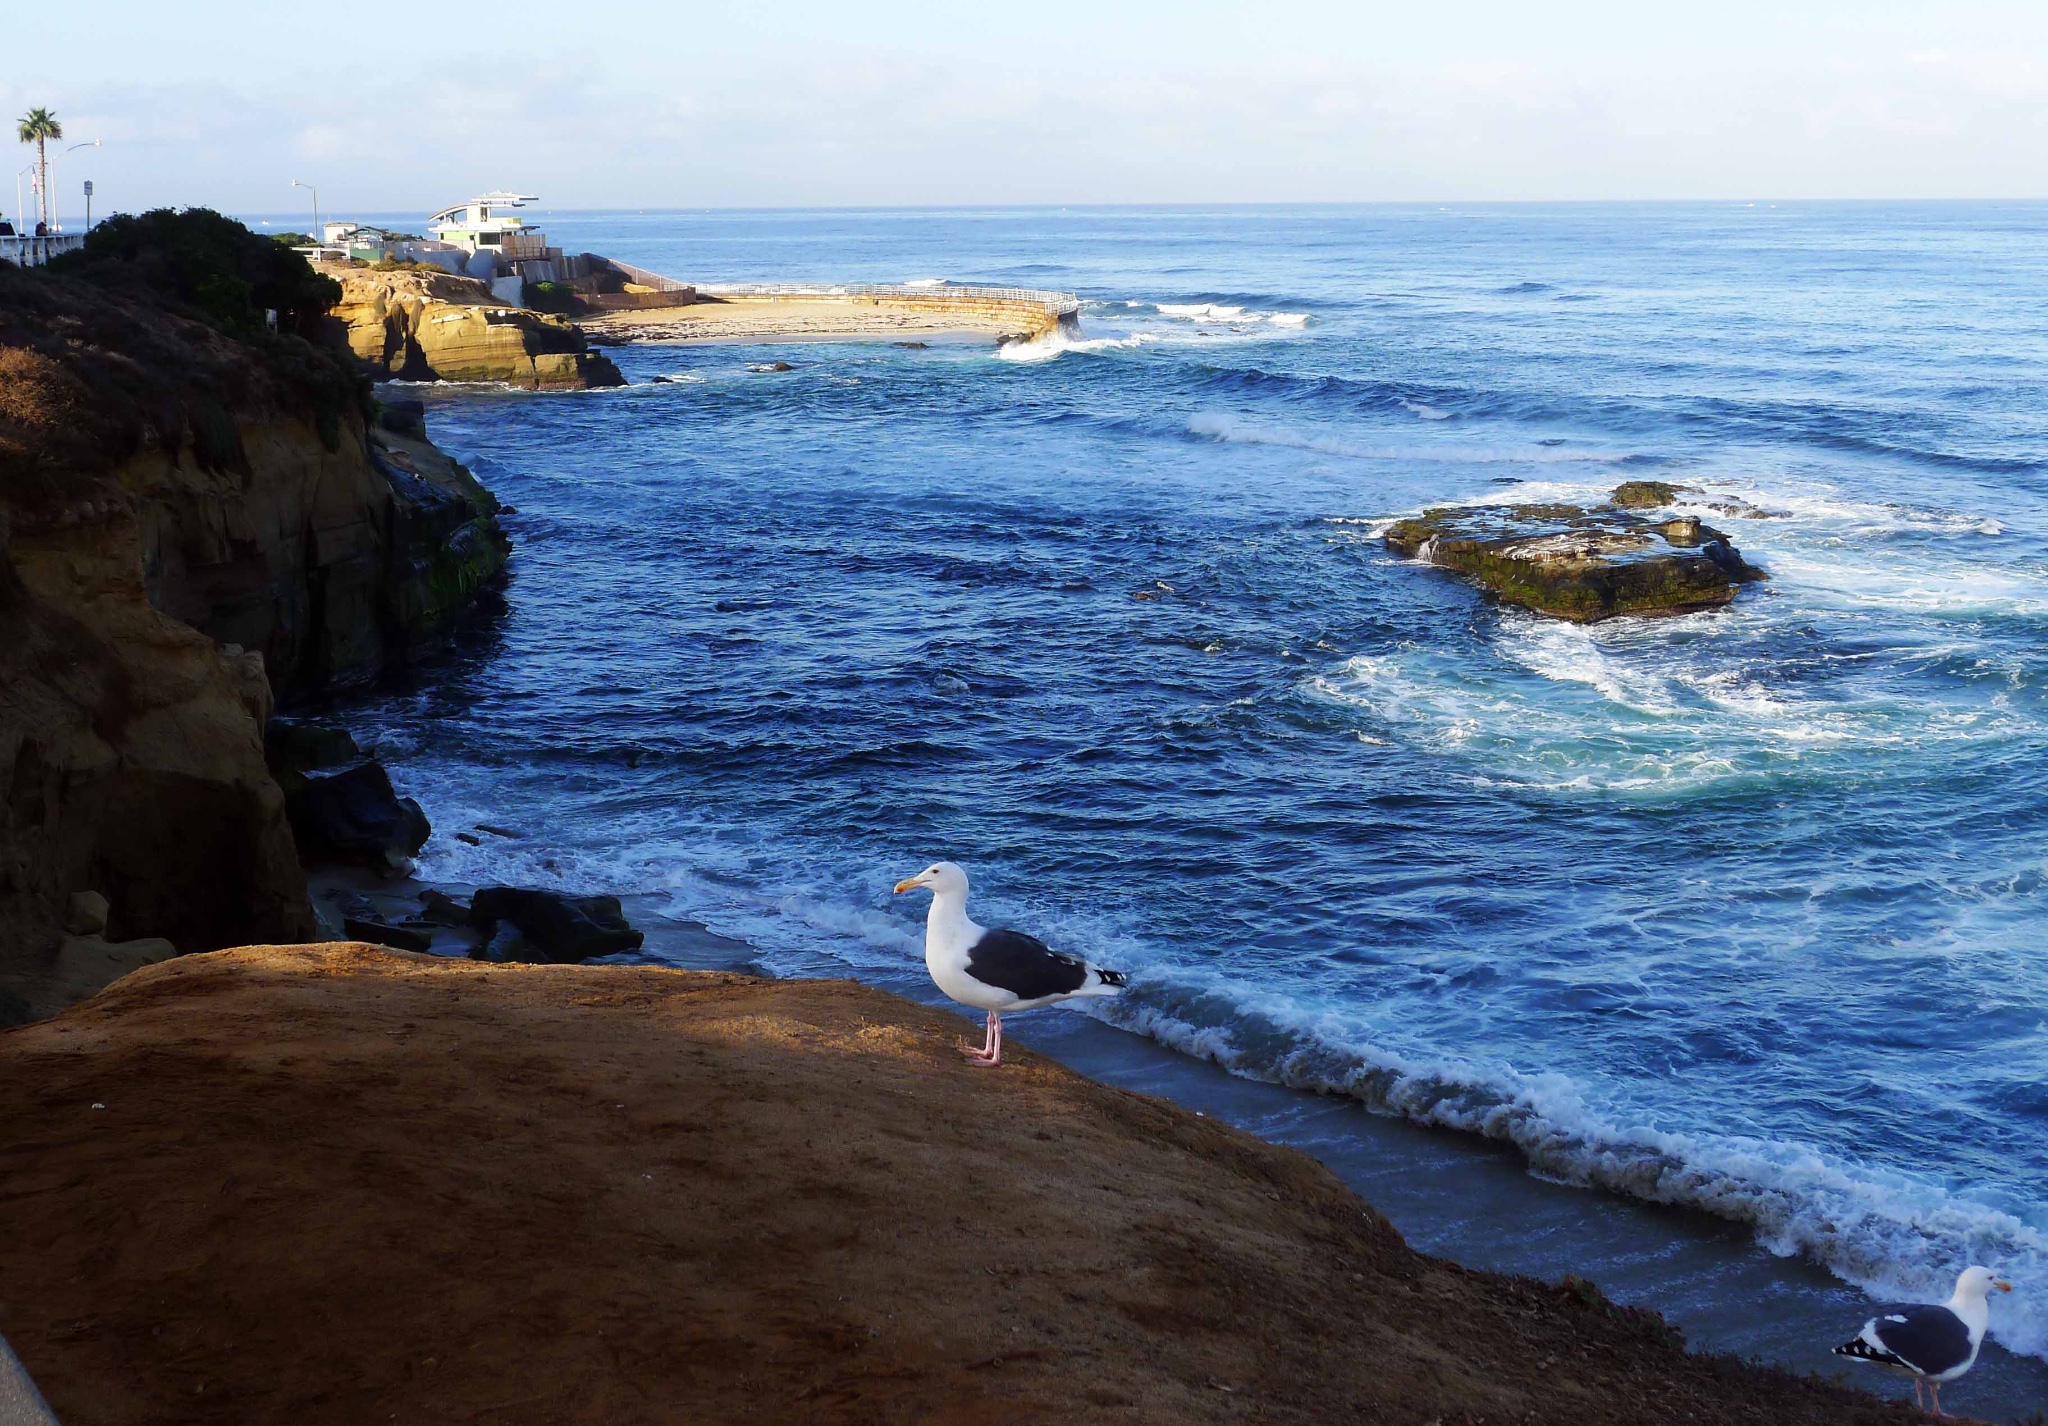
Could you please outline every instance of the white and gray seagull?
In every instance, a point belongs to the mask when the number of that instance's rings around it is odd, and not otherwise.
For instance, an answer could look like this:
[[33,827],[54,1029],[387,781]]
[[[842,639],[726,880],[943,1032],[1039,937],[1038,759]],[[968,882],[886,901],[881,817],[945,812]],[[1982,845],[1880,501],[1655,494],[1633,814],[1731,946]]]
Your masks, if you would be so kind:
[[1916,1405],[1922,1405],[1921,1387],[1924,1382],[1932,1396],[1934,1414],[1942,1416],[1938,1386],[1961,1376],[1973,1367],[1988,1326],[1988,1294],[1993,1290],[2011,1292],[2012,1284],[1982,1266],[1970,1266],[1961,1273],[1950,1301],[1944,1305],[1898,1304],[1881,1306],[1852,1341],[1833,1349],[1836,1354],[1902,1371],[1914,1378]]
[[995,1066],[1001,1062],[1002,1013],[1034,1009],[1072,999],[1116,995],[1127,983],[1127,975],[1054,951],[1035,938],[1014,930],[984,928],[971,920],[966,911],[968,879],[963,869],[951,861],[940,861],[894,886],[899,894],[926,887],[934,893],[927,920],[926,963],[935,983],[951,1000],[987,1012],[985,1041],[978,1049],[963,1042],[961,1050],[974,1065]]

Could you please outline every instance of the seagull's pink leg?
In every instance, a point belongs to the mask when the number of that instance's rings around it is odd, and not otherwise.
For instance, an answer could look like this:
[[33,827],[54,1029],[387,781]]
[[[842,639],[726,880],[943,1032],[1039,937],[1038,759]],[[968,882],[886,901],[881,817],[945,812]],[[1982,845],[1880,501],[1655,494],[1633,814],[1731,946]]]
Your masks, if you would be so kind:
[[1913,1379],[1915,1394],[1916,1409],[1925,1411],[1925,1405],[1922,1390],[1922,1379],[1916,1375]]
[[1938,1417],[1946,1415],[1941,1406],[1939,1399],[1939,1390],[1938,1383],[1931,1381],[1928,1384],[1933,1403],[1934,1414]]
[[960,1046],[960,1051],[971,1063],[987,1066],[996,1064],[999,1060],[1001,1036],[1000,1019],[994,1012],[988,1012],[983,1046],[977,1049],[963,1042]]
[[1001,1022],[998,1014],[990,1012],[988,1016],[987,1028],[983,1047],[977,1051],[963,1044],[960,1050],[972,1064],[991,1067],[1000,1064],[1001,1042]]

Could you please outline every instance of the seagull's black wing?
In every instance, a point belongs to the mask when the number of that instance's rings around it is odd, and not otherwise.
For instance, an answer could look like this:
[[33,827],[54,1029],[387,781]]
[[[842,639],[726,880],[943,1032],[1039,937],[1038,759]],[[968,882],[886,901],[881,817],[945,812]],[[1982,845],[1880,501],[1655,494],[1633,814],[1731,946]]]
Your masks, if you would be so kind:
[[1035,938],[1020,932],[1000,929],[987,931],[968,951],[966,973],[985,984],[1009,991],[1023,1001],[1074,992],[1086,983],[1086,966],[1082,960],[1053,951]]
[[1924,1376],[1939,1376],[1967,1362],[1971,1355],[1969,1331],[1959,1316],[1947,1307],[1920,1304],[1881,1306],[1857,1339],[1836,1349],[1837,1353],[1904,1368]]

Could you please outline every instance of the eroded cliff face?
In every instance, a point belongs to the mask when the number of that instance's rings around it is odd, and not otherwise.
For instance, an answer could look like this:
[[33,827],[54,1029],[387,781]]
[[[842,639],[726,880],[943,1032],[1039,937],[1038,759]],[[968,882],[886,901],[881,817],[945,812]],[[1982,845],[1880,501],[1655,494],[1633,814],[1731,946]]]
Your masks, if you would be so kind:
[[502,382],[540,391],[624,385],[624,378],[607,356],[589,349],[581,332],[564,319],[499,304],[482,281],[440,273],[351,269],[329,272],[342,283],[343,296],[332,312],[354,354],[380,371],[401,379]]
[[246,346],[200,323],[81,284],[0,267],[0,1001],[54,963],[70,895],[91,889],[109,898],[108,938],[167,937],[182,951],[313,935],[314,925],[280,790],[265,766],[261,729],[273,702],[367,682],[443,642],[477,594],[500,574],[508,551],[488,492],[427,441],[375,428],[359,376],[294,339]]
[[110,898],[109,939],[163,936],[182,949],[208,948],[278,934],[311,935],[314,926],[280,791],[265,767],[260,731],[272,699],[259,655],[222,648],[194,629],[150,607],[142,579],[141,534],[134,507],[116,498],[82,519],[31,521],[0,548],[0,923],[0,989],[34,1006],[36,977],[54,963],[71,893],[98,889]]

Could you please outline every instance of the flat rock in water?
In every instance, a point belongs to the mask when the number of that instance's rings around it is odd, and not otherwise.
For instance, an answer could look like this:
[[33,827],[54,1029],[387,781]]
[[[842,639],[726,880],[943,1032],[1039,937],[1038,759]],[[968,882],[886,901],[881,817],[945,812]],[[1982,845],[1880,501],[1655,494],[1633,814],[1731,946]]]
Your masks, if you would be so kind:
[[1637,510],[1671,503],[1681,489],[1656,482],[1632,482],[1617,489],[1614,504],[1590,508],[1562,504],[1438,507],[1394,524],[1383,537],[1390,550],[1466,574],[1494,596],[1545,614],[1585,623],[1615,616],[1681,614],[1730,603],[1741,585],[1769,577],[1746,562],[1724,534],[1687,515],[1656,519]]

